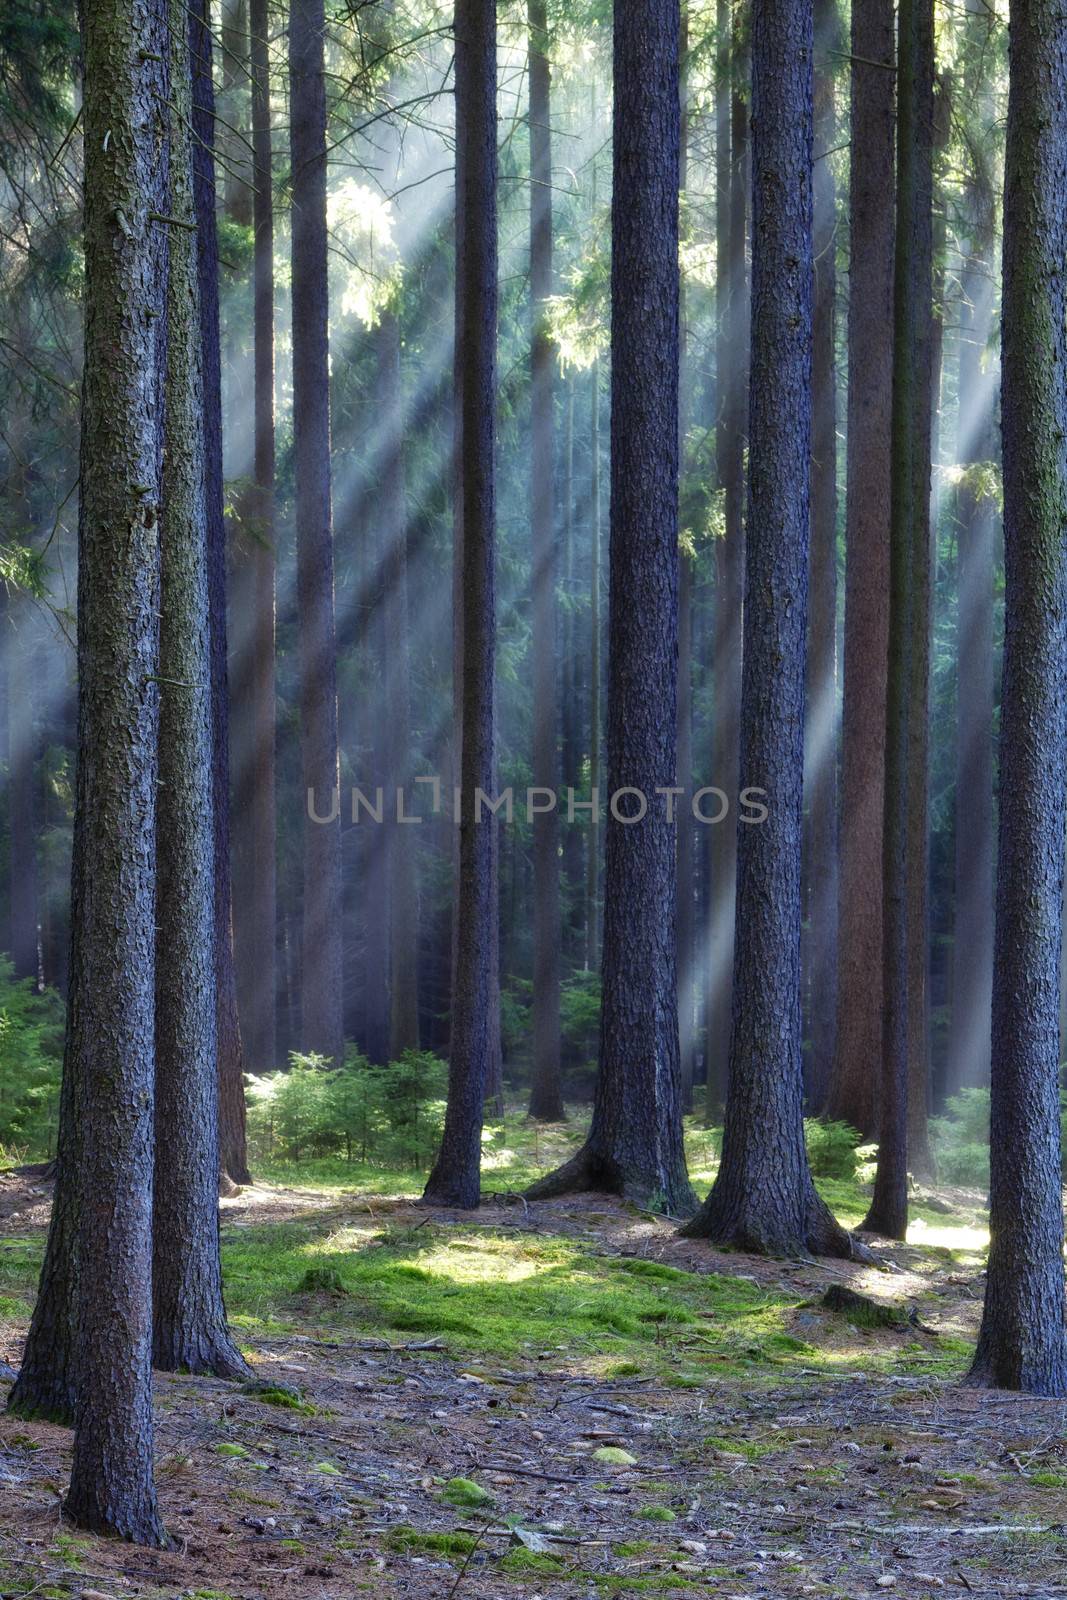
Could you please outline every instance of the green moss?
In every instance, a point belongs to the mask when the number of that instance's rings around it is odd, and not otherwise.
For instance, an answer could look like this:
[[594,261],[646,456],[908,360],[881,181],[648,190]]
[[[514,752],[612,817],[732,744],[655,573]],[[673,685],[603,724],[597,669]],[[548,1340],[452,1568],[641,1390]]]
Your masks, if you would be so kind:
[[442,1499],[453,1505],[460,1507],[477,1507],[490,1504],[494,1498],[490,1492],[471,1479],[460,1477],[456,1477],[446,1483],[441,1493]]
[[650,1521],[664,1522],[664,1523],[676,1521],[676,1514],[668,1507],[660,1505],[646,1505],[636,1513],[639,1518]]
[[505,1554],[498,1565],[502,1570],[514,1575],[538,1574],[543,1575],[559,1574],[565,1570],[564,1562],[552,1555],[532,1551],[520,1545],[516,1545]]
[[427,1551],[449,1556],[465,1556],[471,1553],[476,1545],[475,1536],[461,1532],[422,1532],[408,1525],[398,1525],[387,1532],[385,1540],[386,1547],[398,1552],[417,1551]]

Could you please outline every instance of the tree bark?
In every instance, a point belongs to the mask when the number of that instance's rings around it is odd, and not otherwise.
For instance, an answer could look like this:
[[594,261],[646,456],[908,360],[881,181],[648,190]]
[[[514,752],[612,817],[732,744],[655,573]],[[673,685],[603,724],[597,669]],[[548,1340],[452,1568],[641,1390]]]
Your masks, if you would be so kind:
[[808,930],[804,946],[810,1048],[805,1073],[807,1104],[818,1109],[824,1104],[833,1067],[837,992],[838,859],[837,728],[837,494],[835,305],[836,301],[836,192],[829,151],[837,144],[833,55],[838,43],[837,0],[815,0],[816,68],[814,84],[814,274],[810,590],[806,725],[806,751],[805,906]]
[[497,279],[496,11],[492,0],[457,0],[455,15],[457,166],[457,280],[456,357],[459,393],[458,444],[460,467],[459,661],[461,690],[459,851],[448,1097],[442,1142],[423,1196],[426,1203],[474,1208],[480,1201],[480,1142],[490,1057],[499,1046],[498,1011],[494,1046],[493,951],[498,939],[494,862],[494,827],[488,815],[478,815],[476,790],[490,794],[494,783],[495,521],[495,442]]
[[614,26],[614,112],[612,232],[612,461],[607,774],[609,795],[628,789],[607,819],[600,1061],[591,1127],[587,1141],[573,1159],[527,1191],[533,1199],[591,1186],[612,1191],[674,1214],[688,1214],[694,1203],[685,1166],[680,1100],[677,997],[673,918],[665,909],[675,907],[675,827],[668,821],[664,794],[676,779],[679,278],[678,273],[678,190],[680,133],[678,0],[649,0],[641,7],[616,7]]
[[[213,373],[204,384],[203,371],[217,351],[201,305],[202,257],[212,241],[189,227],[177,226],[169,238],[161,537],[159,780],[156,831],[157,865],[155,1083],[156,1142],[152,1277],[154,1362],[157,1368],[242,1377],[248,1369],[229,1337],[222,1300],[218,1213],[220,1047],[218,997],[220,914],[215,876],[218,853],[219,690],[214,675],[226,654],[211,607],[210,567],[222,565],[210,542],[221,537],[221,461],[207,462],[218,441],[205,436],[221,419]],[[169,195],[167,216],[202,223],[194,191],[190,46],[203,58],[203,22],[188,15],[184,0],[172,0],[171,9]],[[208,317],[217,312],[209,290]]]
[[871,976],[882,971],[882,851],[888,627],[890,461],[893,315],[893,208],[886,200],[894,191],[894,11],[892,0],[853,0],[851,30],[850,263],[849,275],[846,551],[839,904],[839,970],[834,1068],[825,1111],[869,1137],[877,1131],[877,1094],[882,1045],[882,992]]
[[[677,908],[676,913],[679,1010],[679,1051],[680,1093],[683,1112],[692,1111],[697,1041],[696,1015],[697,1003],[695,872],[695,823],[690,805],[683,801],[678,813],[677,854]],[[678,690],[677,785],[687,797],[693,788],[693,556],[686,542],[686,530],[682,528],[678,551]],[[686,476],[686,433],[690,383],[685,281],[681,281],[680,294],[679,479],[684,484]],[[684,208],[688,177],[689,80],[688,75],[688,13],[682,9],[680,43],[680,112],[681,120],[679,186]]]
[[907,1150],[909,1063],[912,1054],[927,1055],[925,1026],[928,690],[930,622],[930,449],[932,327],[932,169],[934,46],[933,0],[902,0],[899,14],[893,387],[892,391],[889,626],[884,783],[883,854],[883,1041],[878,1163],[872,1203],[863,1227],[891,1238],[907,1237]]
[[[564,1117],[560,1068],[560,964],[559,821],[556,797],[559,789],[559,757],[557,735],[557,645],[554,465],[553,453],[555,353],[547,321],[549,299],[553,291],[551,107],[547,12],[544,0],[530,0],[528,11],[529,43],[531,366],[531,547],[533,718],[532,785],[552,792],[551,809],[537,809],[533,817],[534,966],[533,985],[533,1055],[529,1116],[542,1121],[559,1121]],[[548,807],[545,795],[534,801]]]
[[[955,840],[955,907],[949,1091],[989,1082],[995,849],[993,743],[996,688],[994,678],[994,571],[995,513],[993,495],[979,477],[994,455],[993,430],[994,385],[988,379],[985,360],[992,322],[995,280],[996,201],[982,133],[975,120],[967,129],[965,201],[968,234],[960,279],[959,418],[959,461],[964,470],[957,497],[957,726]],[[981,64],[989,38],[989,22],[976,3],[967,10],[968,54],[963,87],[968,103],[989,115],[989,96],[982,93]]]
[[214,152],[214,97],[210,19],[205,0],[189,11],[189,49],[191,69],[192,186],[196,231],[197,288],[200,320],[204,473],[203,512],[206,519],[212,737],[213,895],[220,1177],[238,1183],[250,1182],[246,1147],[242,1041],[238,1011],[234,960],[230,858],[230,777],[226,586],[226,539],[223,486],[220,331]]
[[748,70],[748,51],[741,38],[739,18],[725,0],[720,0],[717,12],[719,30],[718,101],[716,132],[716,238],[723,241],[716,279],[716,364],[717,374],[716,471],[724,502],[724,533],[716,548],[712,652],[713,708],[711,783],[727,795],[731,809],[726,818],[712,828],[709,844],[710,867],[709,958],[707,997],[707,1119],[717,1120],[725,1102],[730,1041],[731,989],[734,968],[737,867],[737,836],[734,824],[739,792],[739,718],[741,694],[744,569],[744,460],[748,374],[749,290],[745,258],[747,209],[749,108],[742,89]]
[[[235,568],[240,574],[240,632],[236,670],[238,697],[234,808],[236,831],[234,860],[240,891],[234,900],[234,937],[238,960],[238,998],[245,1056],[258,1073],[278,1066],[277,849],[275,839],[275,687],[274,188],[270,126],[269,11],[265,0],[250,0],[251,134],[253,145],[253,487],[247,501],[251,525],[235,551]],[[222,1156],[232,1177],[227,1109],[222,1116]]]
[[292,181],[292,305],[294,456],[302,783],[305,798],[327,822],[314,822],[305,807],[302,948],[302,1048],[339,1064],[343,1057],[341,870],[340,814],[333,816],[335,798],[339,803],[339,781],[331,487],[326,187],[327,178],[323,0],[293,0],[289,30]]
[[1067,253],[1067,17],[1049,0],[1013,0],[1010,15],[1002,308],[1002,422],[1005,553],[1005,643],[1001,711],[999,836],[992,1017],[990,1244],[983,1318],[970,1382],[1052,1396],[1067,1394],[1059,1092],[1058,1014],[1067,772],[1067,576],[1063,532],[1067,517],[1067,360],[1063,263]]
[[68,1057],[78,1129],[78,1253],[80,1282],[92,1290],[78,1295],[76,1423],[67,1513],[79,1527],[158,1546],[164,1539],[154,1491],[151,1392],[151,1294],[155,948],[154,927],[157,764],[161,359],[165,232],[156,219],[165,214],[167,8],[163,5],[89,0],[83,14],[85,140],[94,155],[85,170],[86,319],[78,576],[79,755],[76,794]]
[[419,924],[415,840],[409,826],[396,821],[397,792],[409,793],[412,776],[408,583],[408,523],[404,471],[405,415],[401,391],[400,330],[395,311],[384,311],[378,329],[380,413],[384,442],[381,507],[385,530],[385,636],[386,640],[385,709],[389,787],[386,794],[387,899],[389,910],[389,991],[390,999],[389,1060],[398,1060],[406,1050],[419,1048],[418,943]]
[[800,982],[800,864],[804,751],[804,699],[812,400],[812,0],[754,0],[752,36],[752,332],[740,771],[742,792],[755,787],[767,812],[763,822],[738,821],[738,882],[731,1046],[722,1161],[713,1189],[686,1233],[773,1255],[851,1254],[851,1242],[815,1191],[804,1144]]

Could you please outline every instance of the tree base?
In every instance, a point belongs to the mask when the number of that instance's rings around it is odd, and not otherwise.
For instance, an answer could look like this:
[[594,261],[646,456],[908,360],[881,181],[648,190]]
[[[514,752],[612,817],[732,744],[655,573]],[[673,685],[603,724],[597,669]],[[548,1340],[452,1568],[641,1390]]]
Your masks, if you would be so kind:
[[838,1223],[823,1201],[813,1191],[806,1208],[806,1217],[800,1233],[752,1207],[733,1205],[719,1195],[717,1182],[703,1207],[680,1231],[684,1237],[706,1239],[721,1247],[768,1257],[789,1259],[821,1257],[871,1262],[875,1260],[871,1251]]
[[1067,1394],[1067,1350],[1050,1351],[1038,1364],[1032,1358],[1024,1365],[1017,1352],[1010,1348],[1000,1348],[999,1343],[980,1335],[978,1348],[971,1367],[962,1382],[965,1387],[1029,1394],[1038,1397],[1063,1399]]
[[698,1204],[687,1180],[671,1180],[665,1177],[657,1182],[636,1179],[616,1161],[595,1151],[587,1142],[566,1162],[528,1187],[524,1192],[526,1200],[546,1200],[570,1194],[594,1191],[613,1194],[645,1209],[653,1210],[673,1219],[692,1216]]
[[103,1484],[82,1486],[72,1479],[70,1490],[64,1503],[64,1515],[79,1529],[106,1537],[118,1538],[144,1547],[168,1548],[169,1541],[159,1514],[153,1488],[132,1497],[119,1493],[109,1497]]
[[8,1413],[28,1421],[43,1421],[67,1428],[74,1427],[75,1399],[72,1387],[45,1374],[35,1373],[24,1365],[18,1375],[9,1395],[6,1409]]
[[567,1120],[566,1110],[561,1099],[549,1096],[544,1098],[531,1099],[527,1114],[528,1120],[540,1123],[553,1124],[564,1124]]
[[159,1371],[176,1372],[235,1381],[246,1381],[253,1373],[227,1334],[205,1335],[201,1332],[172,1329],[161,1333],[157,1326],[153,1339],[153,1367]]

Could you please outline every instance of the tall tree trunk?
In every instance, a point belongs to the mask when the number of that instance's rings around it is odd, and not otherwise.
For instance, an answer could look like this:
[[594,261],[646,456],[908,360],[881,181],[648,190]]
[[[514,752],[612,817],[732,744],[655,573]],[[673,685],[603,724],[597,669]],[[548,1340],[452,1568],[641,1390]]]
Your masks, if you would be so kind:
[[808,935],[805,946],[810,1048],[805,1077],[808,1104],[820,1108],[825,1101],[833,1065],[837,991],[838,850],[837,781],[837,497],[835,305],[836,299],[836,194],[830,152],[838,142],[834,97],[834,62],[839,26],[836,0],[815,0],[816,61],[814,96],[814,274],[810,588],[808,641],[805,866]]
[[495,448],[497,272],[496,14],[494,0],[457,0],[455,16],[457,163],[457,281],[456,358],[459,380],[458,448],[461,468],[459,665],[461,690],[459,851],[448,1097],[442,1142],[423,1197],[427,1203],[476,1207],[480,1199],[480,1142],[490,1057],[499,1047],[499,1013],[493,1005],[494,951],[498,946],[494,834],[491,818],[477,810],[477,789],[491,794],[494,781],[495,523]]
[[[338,1064],[343,1058],[341,856],[331,488],[326,185],[327,178],[323,0],[293,0],[289,31],[292,180],[292,309],[294,456],[302,782],[304,846],[302,953],[302,1047]],[[316,822],[309,813],[314,805],[316,816],[333,820]]]
[[849,275],[846,549],[841,802],[840,806],[839,951],[837,1022],[833,1075],[825,1110],[869,1136],[876,1132],[878,1083],[882,1044],[882,992],[874,976],[882,971],[882,851],[888,628],[890,466],[893,315],[893,206],[886,202],[894,187],[894,8],[891,0],[853,0],[851,28],[850,262]]
[[551,806],[546,796],[535,797],[533,823],[534,908],[533,1057],[529,1115],[541,1121],[560,1121],[564,1115],[560,1071],[560,925],[557,712],[557,645],[554,466],[553,455],[555,354],[547,320],[553,283],[550,73],[546,0],[529,0],[529,44],[531,363],[531,549],[533,712],[532,785],[551,792]]
[[[238,993],[246,1058],[256,1072],[266,1072],[278,1063],[277,1012],[277,867],[275,863],[275,657],[274,372],[274,200],[270,122],[269,12],[266,0],[251,0],[251,130],[253,134],[253,369],[253,490],[248,498],[251,526],[237,551],[242,619],[238,667],[240,754],[234,789],[238,832],[235,865],[240,873],[240,892],[234,902],[234,930],[238,959]],[[222,1119],[222,1159],[235,1179],[226,1102]]]
[[1063,534],[1067,516],[1067,360],[1063,264],[1067,252],[1067,16],[1049,0],[1012,0],[1009,37],[1010,77],[1006,143],[1002,330],[1002,421],[1005,552],[1005,645],[1001,708],[1000,793],[1011,801],[1000,806],[992,1023],[990,1245],[984,1309],[971,1382],[1059,1397],[1067,1392],[1059,1090],[1058,1014],[1067,769],[1067,572]]
[[716,236],[722,243],[716,282],[716,474],[724,499],[724,533],[716,548],[712,651],[713,715],[711,782],[728,796],[731,810],[713,829],[709,843],[710,868],[709,963],[707,991],[707,1112],[709,1121],[718,1117],[724,1104],[730,1043],[731,989],[734,968],[737,867],[737,835],[734,823],[739,791],[739,717],[741,696],[744,569],[744,463],[749,303],[745,255],[747,204],[749,110],[741,82],[748,70],[748,49],[742,44],[739,17],[726,0],[718,0],[719,54],[717,70],[718,107],[716,133]]
[[191,127],[190,46],[203,58],[203,23],[188,14],[184,0],[171,0],[171,78],[172,113],[167,214],[177,220],[169,238],[161,537],[159,772],[156,832],[157,861],[155,1083],[156,1140],[152,1278],[154,1364],[162,1369],[238,1377],[248,1370],[229,1337],[222,1300],[218,1213],[220,1036],[218,1031],[219,921],[215,875],[219,838],[214,812],[218,787],[218,690],[213,676],[226,649],[217,639],[218,607],[212,616],[209,571],[222,520],[220,462],[206,460],[219,441],[204,436],[222,423],[214,377],[202,378],[218,347],[202,315],[200,257],[211,241],[185,224],[197,218]]
[[675,829],[668,817],[664,791],[674,788],[676,773],[679,278],[678,274],[679,84],[680,0],[649,0],[641,7],[616,7],[614,22],[614,177],[612,211],[612,465],[607,768],[609,795],[628,790],[610,809],[607,825],[600,1060],[589,1138],[573,1159],[527,1191],[535,1199],[579,1188],[602,1187],[676,1214],[689,1212],[694,1204],[685,1165],[680,1100],[674,928],[669,908],[675,907]]
[[[960,281],[959,421],[959,461],[964,470],[957,497],[957,677],[958,711],[956,761],[955,866],[956,887],[951,1031],[948,1082],[949,1091],[989,1082],[995,849],[993,793],[994,661],[994,499],[981,475],[993,455],[994,387],[986,374],[986,356],[993,316],[996,201],[981,129],[972,122],[966,139],[967,173],[965,188],[967,237]],[[989,21],[976,3],[968,7],[968,55],[964,86],[968,103],[989,112],[988,95],[982,94],[981,65],[989,40]]]
[[160,451],[162,287],[165,270],[164,230],[152,217],[167,214],[165,174],[167,7],[88,0],[83,15],[85,139],[94,156],[85,169],[86,338],[84,372],[78,582],[79,753],[75,808],[71,983],[67,1054],[78,1126],[78,1232],[77,1391],[72,1473],[65,1509],[77,1526],[154,1545],[163,1541],[153,1479],[151,1340],[155,938],[155,837],[157,777]]
[[209,620],[212,742],[212,813],[214,821],[213,909],[220,1177],[241,1183],[250,1181],[246,1148],[242,1042],[238,1012],[234,961],[230,859],[230,809],[229,706],[226,599],[226,546],[223,486],[220,329],[214,157],[214,98],[210,14],[205,0],[189,11],[189,45],[192,80],[192,187],[196,224],[197,290],[200,322],[203,461],[203,513],[205,518]]
[[852,1244],[816,1193],[804,1146],[800,977],[800,865],[804,752],[804,702],[812,394],[812,0],[754,0],[752,36],[752,333],[740,769],[742,794],[754,786],[767,813],[761,822],[738,821],[738,885],[733,1017],[722,1162],[713,1189],[686,1233],[762,1253],[792,1255],[811,1252],[849,1256]]
[[[589,746],[590,798],[598,797],[601,769],[601,582],[602,511],[601,496],[600,361],[595,357],[590,372],[590,571]],[[600,945],[599,889],[600,879],[600,841],[599,810],[590,814],[586,849],[585,916],[585,943],[584,964],[587,971],[594,970],[598,961]]]
[[384,714],[388,733],[387,764],[389,783],[386,793],[387,902],[389,907],[390,999],[389,1060],[398,1060],[405,1050],[419,1048],[418,944],[418,903],[415,844],[409,825],[397,821],[397,793],[409,795],[412,778],[408,582],[408,520],[404,474],[405,414],[401,391],[400,327],[394,310],[383,312],[378,331],[380,414],[384,440],[383,451],[381,513],[385,529],[385,632],[387,647]]
[[927,1054],[925,1025],[928,689],[930,622],[930,530],[932,301],[932,170],[934,51],[933,0],[902,0],[899,16],[897,92],[897,156],[890,550],[890,600],[883,831],[883,1040],[879,1151],[873,1198],[864,1227],[901,1240],[907,1231],[907,1109],[910,1054]]
[[[601,770],[601,588],[602,536],[600,391],[601,375],[599,356],[594,356],[590,371],[590,470],[589,493],[590,549],[590,627],[588,740],[591,797],[597,797]],[[600,940],[599,900],[601,841],[598,808],[590,813],[586,850],[584,967],[587,972],[595,969],[599,958]],[[591,167],[591,212],[595,224],[598,200],[597,165],[594,155]],[[591,89],[591,121],[595,141],[598,125],[598,104],[595,74]]]
[[[682,528],[678,551],[679,575],[677,786],[684,792],[678,815],[677,850],[677,909],[676,913],[679,1010],[679,1064],[682,1108],[685,1113],[692,1109],[697,1038],[696,1023],[697,991],[695,889],[695,820],[687,800],[693,785],[693,558],[686,542],[687,529]],[[684,227],[688,169],[689,84],[688,75],[688,14],[683,8],[680,43],[680,100],[681,130],[679,186],[683,202],[680,224]],[[682,280],[680,296],[679,478],[684,484],[686,472],[686,432],[690,384],[685,284]]]

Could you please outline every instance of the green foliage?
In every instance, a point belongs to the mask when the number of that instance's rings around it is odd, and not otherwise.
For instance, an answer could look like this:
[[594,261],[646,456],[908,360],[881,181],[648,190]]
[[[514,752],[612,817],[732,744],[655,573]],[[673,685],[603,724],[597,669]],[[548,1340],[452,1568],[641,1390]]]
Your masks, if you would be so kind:
[[930,1132],[940,1178],[945,1183],[984,1188],[989,1182],[989,1145],[990,1097],[988,1088],[965,1088],[947,1101],[944,1116],[930,1119]]
[[805,1137],[810,1165],[814,1176],[835,1179],[852,1179],[856,1176],[860,1159],[858,1151],[862,1136],[847,1123],[819,1118],[805,1119]]
[[292,1055],[289,1070],[251,1079],[249,1102],[249,1132],[259,1155],[297,1161],[307,1156],[324,1156],[342,1151],[348,1163],[356,1159],[416,1169],[427,1165],[440,1137],[448,1067],[431,1052],[407,1051],[400,1060],[378,1068],[356,1053],[350,1053],[342,1067],[333,1069],[323,1057]]
[[0,957],[0,1153],[45,1158],[54,1153],[62,1061],[64,1018],[62,1000],[51,990],[38,993],[31,980],[15,981],[10,960]]

